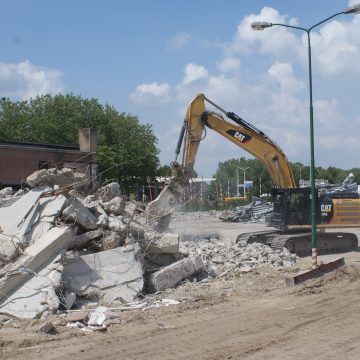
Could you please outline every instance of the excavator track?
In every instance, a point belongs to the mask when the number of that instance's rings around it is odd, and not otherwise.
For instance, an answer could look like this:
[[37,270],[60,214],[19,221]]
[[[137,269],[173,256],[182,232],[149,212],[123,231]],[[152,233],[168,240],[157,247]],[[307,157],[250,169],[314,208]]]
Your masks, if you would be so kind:
[[[264,231],[240,234],[237,238],[236,243],[248,244],[253,243],[262,243],[269,246],[275,250],[282,250],[284,246],[291,252],[296,254],[298,256],[306,256],[311,254],[311,232],[295,232],[285,234],[275,230],[271,230],[269,231]],[[358,238],[354,233],[340,232],[328,232],[324,233],[318,233],[317,237],[318,249],[318,254],[323,254],[352,251],[358,246]]]

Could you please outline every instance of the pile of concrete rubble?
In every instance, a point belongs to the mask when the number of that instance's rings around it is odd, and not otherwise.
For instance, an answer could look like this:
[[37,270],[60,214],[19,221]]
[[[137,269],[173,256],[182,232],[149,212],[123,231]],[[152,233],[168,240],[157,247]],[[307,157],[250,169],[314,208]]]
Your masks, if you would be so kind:
[[253,196],[250,204],[242,206],[238,206],[233,210],[227,210],[222,213],[219,217],[220,220],[230,222],[244,222],[248,223],[253,222],[257,222],[262,223],[266,221],[266,217],[272,213],[273,209],[273,204],[260,198]]
[[79,307],[89,301],[102,305],[128,304],[148,293],[161,291],[175,286],[185,279],[215,277],[229,270],[245,272],[260,264],[266,263],[276,266],[292,266],[295,259],[290,253],[277,253],[261,244],[224,246],[219,239],[214,238],[191,241],[187,238],[180,244],[178,234],[169,232],[161,233],[147,225],[143,204],[128,200],[122,193],[118,183],[110,183],[88,196],[81,195],[80,188],[88,181],[85,175],[75,173],[69,169],[46,169],[37,171],[26,179],[32,189],[15,193],[7,187],[0,194],[0,312],[23,318],[40,318],[56,312]]
[[296,263],[296,255],[291,253],[285,248],[281,250],[274,250],[268,246],[260,243],[246,244],[244,241],[236,244],[228,244],[224,242],[215,234],[205,237],[200,235],[198,239],[185,235],[180,245],[181,252],[192,256],[200,256],[205,265],[206,275],[214,277],[222,276],[230,272],[234,274],[239,274],[248,272],[262,265],[270,265],[277,268],[284,267],[293,267]]

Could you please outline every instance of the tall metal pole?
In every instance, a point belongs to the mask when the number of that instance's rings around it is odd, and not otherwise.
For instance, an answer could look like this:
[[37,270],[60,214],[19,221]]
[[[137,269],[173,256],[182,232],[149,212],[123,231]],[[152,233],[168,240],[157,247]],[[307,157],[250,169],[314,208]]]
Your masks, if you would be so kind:
[[239,169],[237,166],[236,173],[237,180],[236,185],[236,196],[239,197]]
[[245,168],[244,168],[239,167],[237,168],[242,170],[244,174],[243,175],[243,196],[247,195],[246,194],[245,182],[246,180],[245,172],[248,168],[249,170],[249,167]]
[[246,179],[245,174],[246,169],[244,169],[244,173],[243,186],[243,195],[245,198],[246,194],[246,190],[245,183]]
[[317,268],[317,231],[316,227],[317,221],[317,210],[316,203],[317,195],[315,185],[316,174],[315,171],[314,148],[314,135],[313,112],[313,106],[312,83],[312,69],[311,52],[310,29],[306,30],[308,42],[308,58],[309,80],[309,105],[310,127],[310,152],[311,156],[310,163],[311,194],[311,208],[312,240],[312,268]]
[[308,65],[309,87],[309,105],[310,127],[310,171],[311,193],[311,224],[312,232],[311,230],[312,238],[312,267],[317,268],[317,222],[316,217],[317,213],[316,202],[317,195],[315,185],[315,178],[316,176],[315,171],[314,148],[314,136],[313,113],[312,79],[311,43],[310,38],[310,33],[312,29],[341,14],[349,14],[353,13],[356,14],[360,13],[360,4],[359,4],[340,12],[336,13],[317,23],[309,28],[305,28],[301,27],[278,23],[258,22],[251,23],[251,27],[255,30],[263,30],[266,28],[274,26],[279,26],[301,30],[307,32],[308,50]]

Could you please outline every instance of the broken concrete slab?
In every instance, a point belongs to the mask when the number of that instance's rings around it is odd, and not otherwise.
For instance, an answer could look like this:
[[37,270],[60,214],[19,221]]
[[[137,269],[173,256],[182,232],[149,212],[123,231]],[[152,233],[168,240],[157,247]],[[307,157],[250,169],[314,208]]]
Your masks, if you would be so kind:
[[131,219],[134,218],[135,214],[137,211],[137,205],[133,202],[127,202],[124,209],[123,214],[124,212],[124,216],[131,218]]
[[[0,257],[4,259],[3,261],[7,261],[11,260],[17,256],[17,251],[19,246],[28,240],[25,235],[31,231],[33,226],[41,218],[41,211],[44,211],[46,207],[41,205],[41,200],[48,201],[45,199],[40,199],[43,193],[50,189],[47,187],[40,187],[31,191],[22,197],[10,206],[5,208],[0,208]],[[62,206],[59,202],[58,206]]]
[[53,261],[59,254],[62,254],[72,241],[72,231],[66,227],[57,227],[51,229],[42,237],[36,242],[25,250],[23,255],[15,261],[3,267],[0,271],[0,307],[2,301],[15,291],[23,283],[27,281],[31,278],[43,268]]
[[123,198],[119,197],[121,196],[117,196],[107,202],[103,202],[102,205],[107,214],[120,215],[123,211],[125,207],[126,203]]
[[45,185],[52,186],[57,185],[61,187],[66,186],[72,185],[77,186],[83,186],[88,182],[88,178],[86,174],[82,173],[75,172],[69,168],[64,168],[60,170],[54,168],[49,169],[43,169],[39,170],[28,176],[26,180],[27,184],[34,188],[41,185]]
[[3,232],[9,236],[17,234],[24,220],[33,208],[35,206],[36,206],[40,197],[45,191],[50,189],[47,187],[42,187],[33,190],[23,196],[16,202],[9,207],[5,208],[0,208],[0,226]]
[[91,298],[100,298],[104,303],[123,302],[130,302],[134,300],[141,291],[143,287],[143,276],[141,263],[135,257],[135,248],[131,244],[114,249],[93,254],[72,258],[68,258],[64,264],[63,280],[66,284],[68,289],[80,296],[85,296]]
[[105,186],[98,189],[96,193],[96,197],[103,202],[107,202],[113,199],[114,197],[122,195],[120,193],[120,187],[119,183],[115,182],[111,182],[113,183],[108,184]]
[[168,288],[172,288],[173,287],[183,280],[195,275],[201,271],[205,270],[205,266],[200,256],[192,256],[194,257],[185,258],[174,263],[156,272],[150,276],[150,286],[156,291],[162,291]]
[[60,281],[56,286],[52,281],[51,274],[57,271],[52,268],[59,262],[59,257],[55,261],[39,271],[24,283],[22,284],[0,304],[0,311],[17,317],[32,319],[39,318],[55,312],[60,307],[60,302],[56,294],[55,289],[60,286]]
[[63,215],[76,222],[82,226],[86,229],[91,230],[93,230],[97,228],[97,220],[96,216],[89,211],[77,198],[73,197],[71,199],[71,205],[64,209],[63,211]]
[[105,236],[102,238],[101,245],[101,250],[105,251],[108,250],[114,249],[118,247],[124,243],[124,233],[122,236],[120,233],[116,232],[107,232]]
[[14,192],[12,188],[13,187],[6,187],[0,190],[0,197],[3,197],[12,196]]
[[4,312],[18,317],[29,318],[36,318],[48,313],[56,311],[60,304],[54,289],[60,288],[61,283],[61,275],[63,267],[60,261],[61,256],[72,240],[72,231],[67,228],[53,228],[33,245],[29,246],[21,257],[13,263],[7,265],[0,270],[0,312]]
[[113,216],[112,215],[108,217],[108,226],[110,230],[117,232],[122,232],[126,230],[126,225],[122,222],[122,218],[120,215],[119,217]]
[[86,232],[86,233],[76,236],[70,246],[69,249],[75,249],[80,247],[93,240],[102,236],[104,236],[104,231],[101,229],[97,229],[95,230]]
[[173,233],[163,233],[165,234],[156,235],[152,237],[153,236],[150,237],[148,247],[147,245],[146,251],[150,254],[172,253],[174,254],[179,252],[179,234]]
[[11,205],[21,198],[21,196],[19,196],[15,195],[13,196],[4,198],[0,198],[0,208],[12,206]]

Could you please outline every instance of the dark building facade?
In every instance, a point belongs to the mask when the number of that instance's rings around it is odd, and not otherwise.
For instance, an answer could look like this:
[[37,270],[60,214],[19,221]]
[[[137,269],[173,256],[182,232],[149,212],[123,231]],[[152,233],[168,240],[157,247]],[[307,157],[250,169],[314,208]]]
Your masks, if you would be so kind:
[[96,131],[92,129],[79,129],[79,147],[68,146],[7,141],[0,141],[0,188],[7,186],[11,186],[17,188],[24,184],[27,176],[40,169],[57,167],[59,169],[66,167],[83,173],[87,173],[93,184],[99,181],[98,167],[96,161],[96,152],[97,148]]

